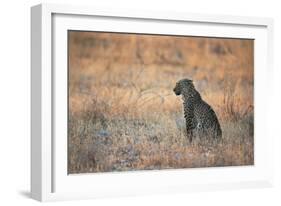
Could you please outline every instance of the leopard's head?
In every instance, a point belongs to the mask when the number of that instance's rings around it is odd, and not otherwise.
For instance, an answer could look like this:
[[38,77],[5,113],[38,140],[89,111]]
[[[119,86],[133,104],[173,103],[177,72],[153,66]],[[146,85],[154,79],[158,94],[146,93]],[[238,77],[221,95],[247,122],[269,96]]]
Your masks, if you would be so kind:
[[193,81],[189,79],[181,79],[183,80],[179,80],[176,84],[175,88],[173,90],[176,95],[179,95],[184,94],[186,95],[191,94],[189,95],[193,94],[194,88]]

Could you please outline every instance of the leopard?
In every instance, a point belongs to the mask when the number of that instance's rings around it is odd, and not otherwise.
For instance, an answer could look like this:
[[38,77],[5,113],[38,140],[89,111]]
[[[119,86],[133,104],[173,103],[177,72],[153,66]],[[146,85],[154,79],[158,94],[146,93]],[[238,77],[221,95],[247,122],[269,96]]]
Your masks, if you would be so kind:
[[203,138],[219,140],[222,139],[222,132],[220,124],[216,114],[212,107],[206,102],[202,98],[200,94],[196,89],[193,83],[193,80],[185,78],[178,81],[175,86],[173,90],[176,96],[182,95],[184,116],[185,120],[186,130],[187,137],[190,143],[192,142],[194,138],[198,137],[199,139],[203,139]]

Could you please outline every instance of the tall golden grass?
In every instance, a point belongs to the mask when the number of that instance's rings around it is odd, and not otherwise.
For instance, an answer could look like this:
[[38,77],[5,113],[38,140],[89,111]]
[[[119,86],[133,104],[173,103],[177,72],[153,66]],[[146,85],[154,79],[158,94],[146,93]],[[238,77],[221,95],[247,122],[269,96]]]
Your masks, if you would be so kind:
[[[126,34],[93,32],[80,32],[70,31],[69,36],[69,109],[68,135],[69,140],[68,151],[68,173],[122,171],[148,169],[182,168],[220,166],[250,165],[254,163],[253,112],[254,107],[253,98],[253,69],[253,40],[211,38],[171,36]],[[200,140],[196,139],[191,145],[186,139],[181,98],[174,95],[172,90],[176,82],[183,78],[192,79],[201,95],[214,109],[222,126],[223,138],[221,142],[215,142],[209,139]]]

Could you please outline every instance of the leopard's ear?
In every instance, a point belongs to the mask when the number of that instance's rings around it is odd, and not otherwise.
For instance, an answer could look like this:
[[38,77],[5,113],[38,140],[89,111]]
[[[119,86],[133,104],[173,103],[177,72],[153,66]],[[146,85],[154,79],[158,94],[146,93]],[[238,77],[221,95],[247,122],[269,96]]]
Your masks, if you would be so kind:
[[195,86],[193,80],[192,81],[190,78],[189,83],[193,88],[195,88]]

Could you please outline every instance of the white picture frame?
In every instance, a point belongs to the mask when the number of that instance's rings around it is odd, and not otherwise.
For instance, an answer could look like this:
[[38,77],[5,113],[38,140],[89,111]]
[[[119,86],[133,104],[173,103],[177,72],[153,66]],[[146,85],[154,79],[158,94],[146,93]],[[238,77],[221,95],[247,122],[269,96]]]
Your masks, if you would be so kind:
[[[271,187],[273,183],[273,142],[274,134],[269,130],[270,126],[269,118],[270,94],[265,91],[272,87],[273,67],[273,20],[269,18],[244,17],[179,13],[165,13],[142,11],[134,11],[51,4],[41,4],[31,8],[31,114],[31,197],[37,200],[46,201],[120,196],[129,195],[199,191],[207,191],[217,189],[233,189],[257,187]],[[193,169],[183,169],[156,171],[127,172],[99,174],[68,175],[66,168],[67,161],[66,132],[65,121],[66,115],[67,84],[66,66],[67,58],[66,41],[67,37],[66,33],[68,29],[144,33],[153,33],[202,36],[248,38],[255,38],[255,159],[255,166]],[[264,98],[266,92],[268,96]]]

